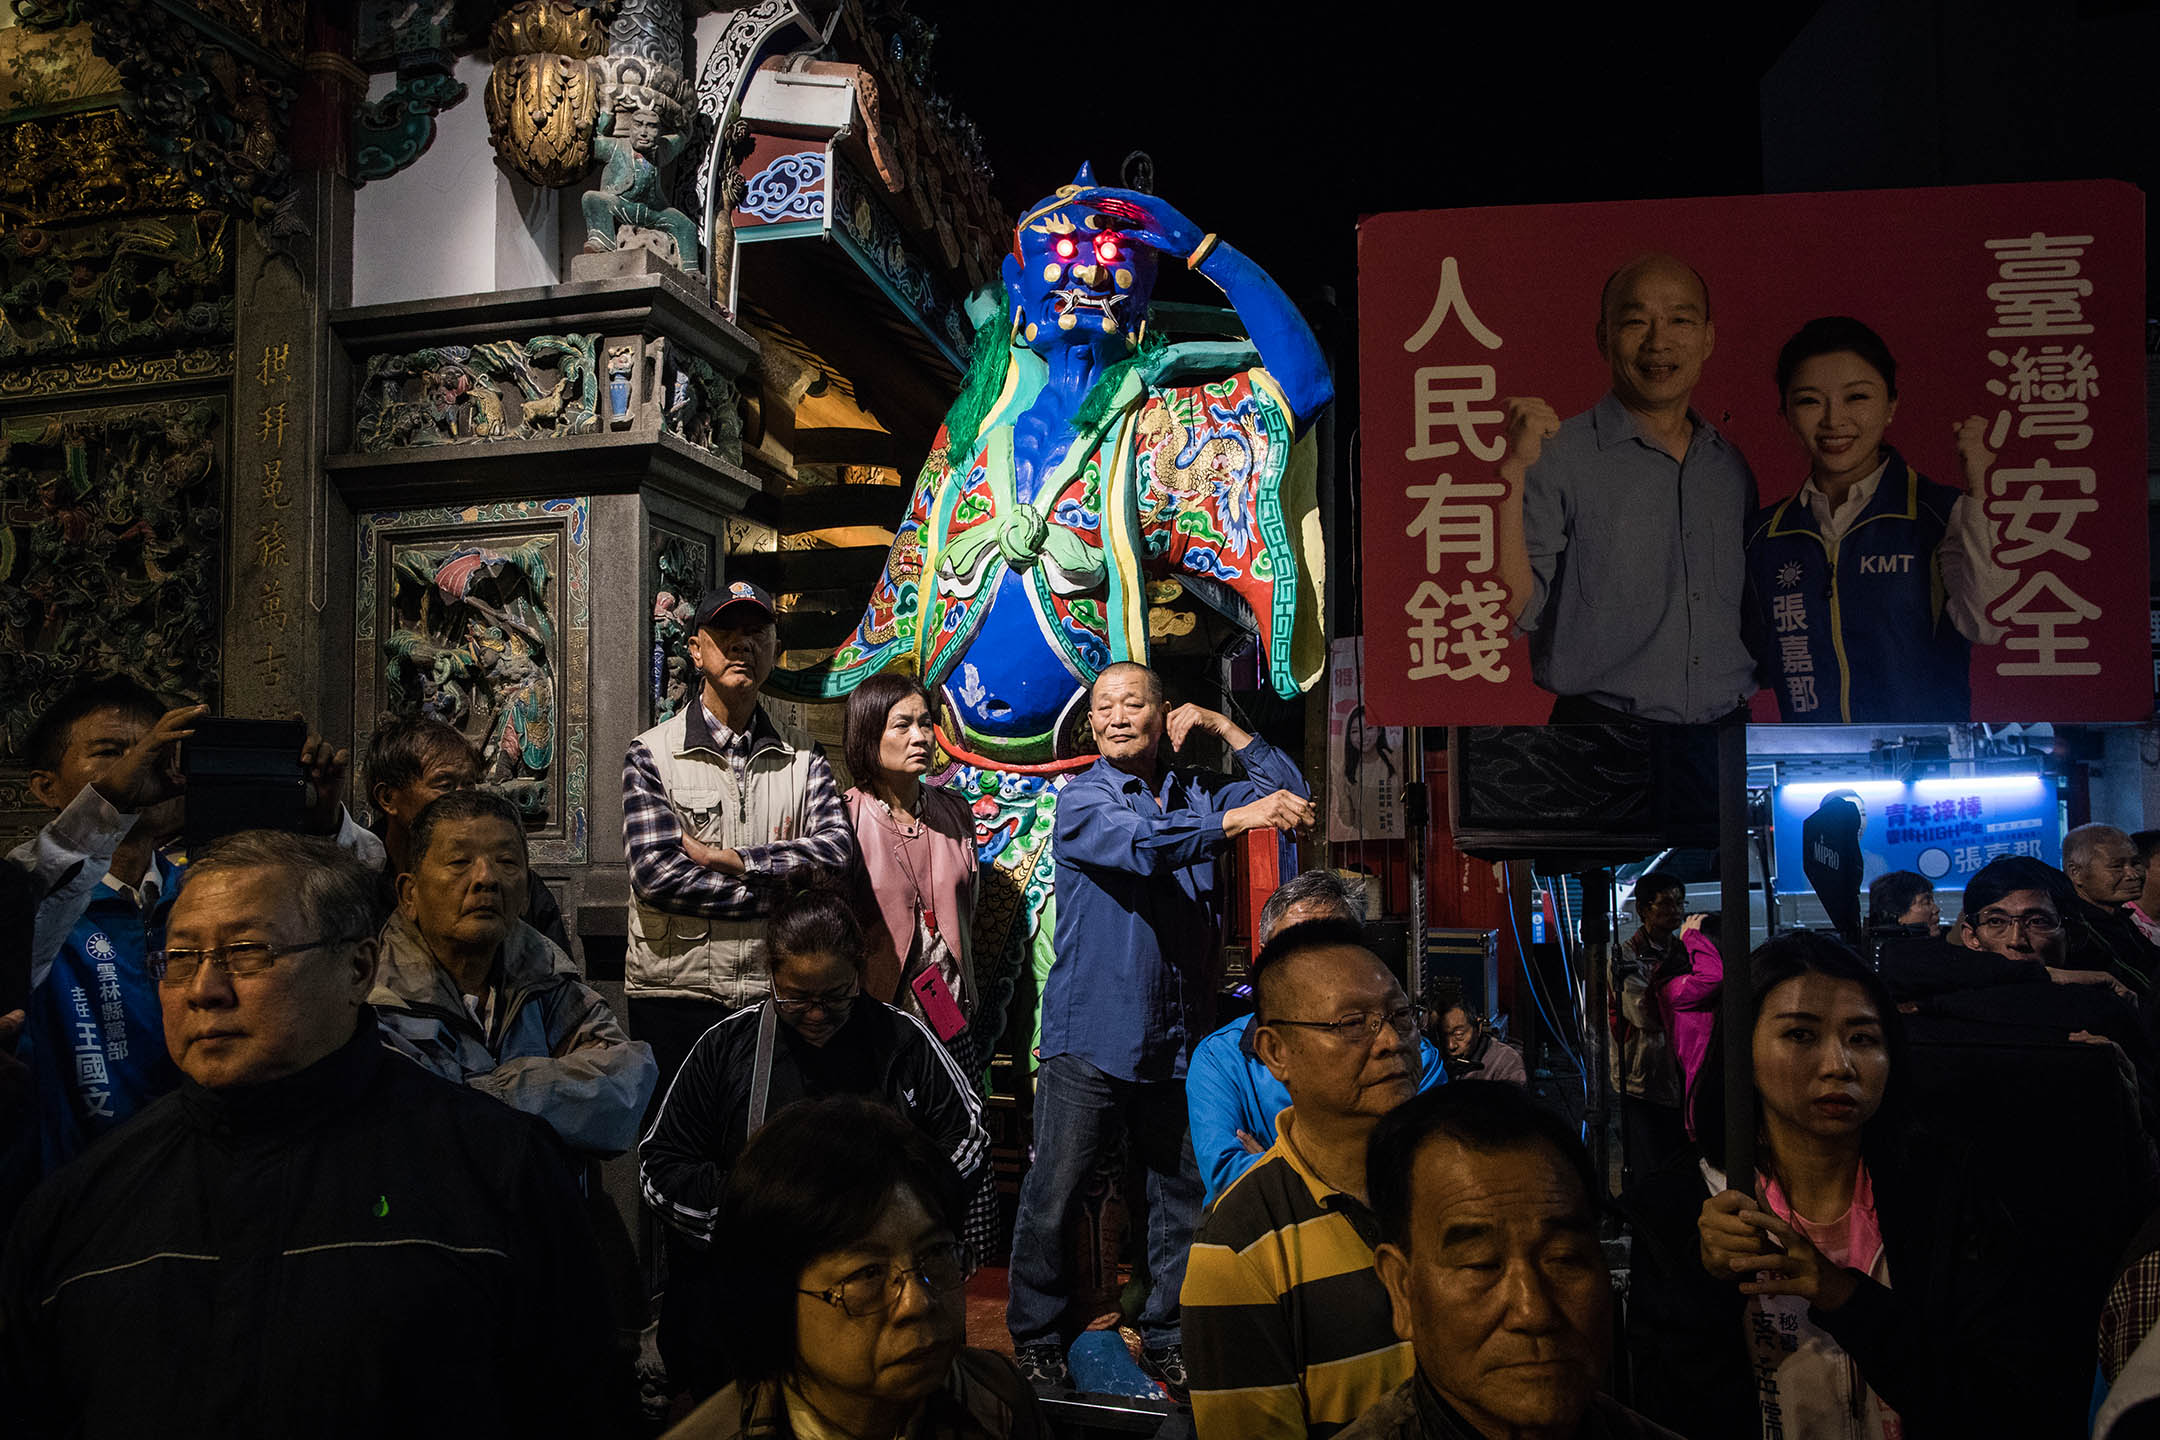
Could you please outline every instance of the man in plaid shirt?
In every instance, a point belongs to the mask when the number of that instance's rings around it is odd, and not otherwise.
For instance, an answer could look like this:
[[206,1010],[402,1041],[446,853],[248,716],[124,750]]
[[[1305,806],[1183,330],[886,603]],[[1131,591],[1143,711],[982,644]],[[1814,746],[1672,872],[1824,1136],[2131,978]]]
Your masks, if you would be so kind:
[[845,870],[853,855],[854,838],[828,763],[807,734],[776,724],[758,703],[759,690],[775,664],[776,632],[771,597],[755,584],[737,581],[702,597],[688,651],[702,682],[696,697],[676,714],[630,742],[624,768],[625,841],[632,881],[626,978],[627,1015],[632,1033],[651,1043],[660,1066],[659,1101],[696,1038],[732,1011],[763,998],[768,986],[764,956],[765,917],[788,884]]

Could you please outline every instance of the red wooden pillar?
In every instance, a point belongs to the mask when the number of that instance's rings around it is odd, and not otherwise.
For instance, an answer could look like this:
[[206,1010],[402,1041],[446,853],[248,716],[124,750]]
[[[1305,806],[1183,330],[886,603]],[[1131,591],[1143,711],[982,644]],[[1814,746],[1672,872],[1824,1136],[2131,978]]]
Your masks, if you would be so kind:
[[1296,875],[1295,845],[1273,829],[1248,831],[1235,842],[1231,898],[1227,907],[1231,945],[1242,943],[1247,950],[1247,963],[1258,954],[1261,910],[1280,884]]

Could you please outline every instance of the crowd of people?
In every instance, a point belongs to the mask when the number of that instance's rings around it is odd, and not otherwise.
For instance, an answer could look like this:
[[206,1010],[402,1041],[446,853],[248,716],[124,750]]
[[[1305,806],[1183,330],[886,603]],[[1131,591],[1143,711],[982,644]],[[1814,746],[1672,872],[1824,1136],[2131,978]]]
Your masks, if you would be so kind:
[[[1088,1184],[1119,1154],[1134,1170],[1137,1361],[1207,1440],[1255,1437],[1907,1436],[2082,1433],[2097,1377],[2125,1417],[2160,1390],[2160,1166],[2155,1160],[2153,836],[2087,825],[2065,838],[2065,868],[2003,858],[1971,878],[1947,934],[1926,880],[1900,872],[1874,883],[1866,951],[1811,931],[1776,937],[1750,956],[1752,1034],[1725,1033],[1723,928],[1661,873],[1639,880],[1610,985],[1623,1183],[1609,1194],[1577,1122],[1536,1092],[1534,1065],[1457,980],[1411,994],[1372,946],[1356,896],[1332,871],[1293,877],[1262,910],[1247,1013],[1218,1026],[1216,866],[1237,836],[1310,826],[1314,807],[1295,763],[1219,712],[1170,702],[1146,666],[1109,666],[1088,695],[1099,758],[1067,783],[1056,815],[1056,953],[1043,990],[1032,1142],[1007,1252],[997,1254],[983,1077],[996,1036],[969,922],[978,884],[970,812],[932,783],[931,697],[910,677],[878,676],[848,703],[845,794],[820,749],[758,704],[775,651],[770,597],[738,583],[698,606],[692,703],[630,744],[623,779],[632,900],[622,1016],[577,967],[516,807],[484,790],[466,737],[427,718],[383,722],[365,759],[372,832],[339,804],[349,756],[308,739],[309,833],[243,830],[180,854],[177,747],[200,716],[116,679],[81,686],[32,734],[33,791],[56,815],[10,862],[30,895],[0,1061],[0,1405],[19,1434],[634,1434],[651,1322],[681,1437],[1047,1437],[1090,1312],[1067,1233]],[[1010,1355],[967,1345],[966,1280],[1006,1264]],[[644,1245],[599,1185],[599,1162],[636,1150]],[[1198,736],[1221,742],[1233,772],[1172,763]],[[1752,1093],[1729,1093],[1724,1053],[1752,1055]]]

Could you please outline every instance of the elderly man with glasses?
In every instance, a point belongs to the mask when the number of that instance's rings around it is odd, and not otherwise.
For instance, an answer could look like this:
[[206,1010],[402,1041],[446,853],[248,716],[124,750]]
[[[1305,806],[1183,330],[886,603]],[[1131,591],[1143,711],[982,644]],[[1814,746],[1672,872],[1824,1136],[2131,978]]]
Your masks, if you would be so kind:
[[1289,926],[1255,959],[1256,1052],[1289,1093],[1292,1105],[1275,1119],[1273,1145],[1221,1195],[1197,1229],[1181,1296],[1195,1423],[1200,1437],[1329,1435],[1406,1380],[1415,1366],[1409,1345],[1395,1336],[1388,1297],[1372,1265],[1379,1232],[1366,1195],[1365,1144],[1381,1118],[1418,1091],[1418,1014],[1395,977],[1365,945],[1360,926],[1337,919]]
[[374,964],[372,871],[327,841],[256,830],[224,839],[195,857],[150,964],[181,1086],[53,1176],[25,1204],[0,1265],[0,1385],[16,1435],[346,1435],[407,1433],[423,1414],[428,1430],[468,1436],[605,1432],[616,1388],[599,1254],[559,1146],[545,1124],[388,1054],[365,1001]]
[[[1212,1032],[1196,1046],[1187,1071],[1186,1092],[1192,1142],[1205,1184],[1203,1209],[1212,1205],[1236,1178],[1257,1162],[1273,1138],[1274,1118],[1290,1106],[1289,1096],[1254,1050],[1258,1017],[1247,1013]],[[1329,870],[1307,870],[1280,886],[1262,907],[1256,939],[1263,950],[1274,935],[1294,924],[1330,918],[1358,924],[1362,913],[1339,875]],[[1440,1049],[1428,1041],[1421,1045],[1422,1087],[1444,1083],[1449,1075]]]
[[2149,993],[2160,964],[2160,949],[2146,938],[2127,906],[2139,899],[2144,887],[2146,866],[2132,838],[2115,826],[2090,824],[2071,829],[2063,841],[2064,870],[2074,893],[2064,898],[2062,918],[2067,935],[2066,949],[2075,964],[2106,968],[2139,995]]

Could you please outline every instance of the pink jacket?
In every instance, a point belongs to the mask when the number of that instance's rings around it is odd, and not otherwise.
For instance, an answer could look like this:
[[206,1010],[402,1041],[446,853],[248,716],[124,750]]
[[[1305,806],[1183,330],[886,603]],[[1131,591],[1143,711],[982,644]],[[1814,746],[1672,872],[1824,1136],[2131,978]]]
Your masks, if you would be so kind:
[[935,917],[935,927],[961,965],[953,990],[965,1014],[974,1014],[975,999],[970,930],[976,890],[977,860],[972,811],[954,792],[925,785],[921,822],[897,822],[880,802],[858,786],[844,796],[858,838],[853,895],[869,949],[863,991],[884,1003],[895,1004],[914,939],[916,897]]
[[1688,1132],[1693,1135],[1692,1095],[1695,1078],[1703,1063],[1716,1016],[1711,999],[1723,978],[1723,958],[1712,940],[1692,929],[1681,936],[1691,966],[1686,972],[1667,977],[1657,984],[1657,1001],[1682,1072],[1688,1098],[1685,1107]]

